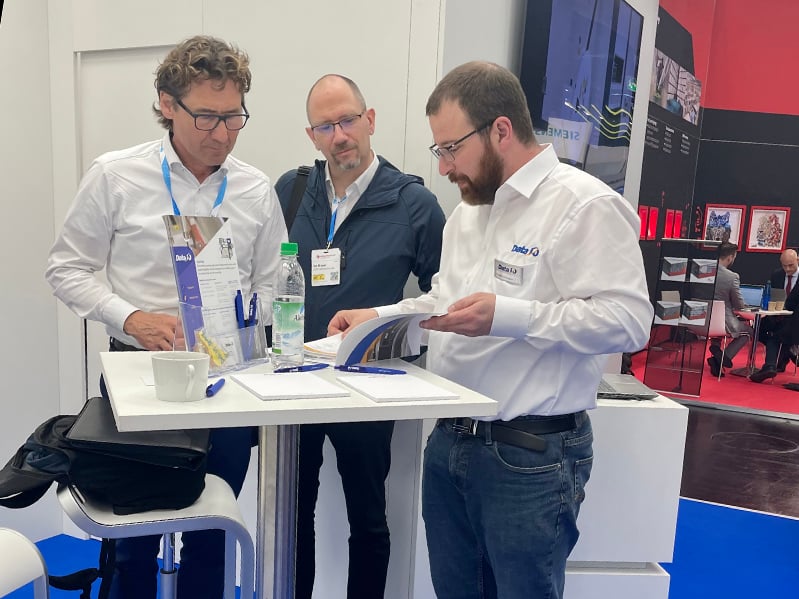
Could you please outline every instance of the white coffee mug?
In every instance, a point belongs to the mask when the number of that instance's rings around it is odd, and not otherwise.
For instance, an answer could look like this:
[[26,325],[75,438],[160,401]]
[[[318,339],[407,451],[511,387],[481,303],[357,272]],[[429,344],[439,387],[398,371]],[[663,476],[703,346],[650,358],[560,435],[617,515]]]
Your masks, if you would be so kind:
[[152,363],[156,397],[163,401],[196,401],[204,398],[208,381],[209,355],[200,352],[178,351],[163,351],[161,352],[152,352]]

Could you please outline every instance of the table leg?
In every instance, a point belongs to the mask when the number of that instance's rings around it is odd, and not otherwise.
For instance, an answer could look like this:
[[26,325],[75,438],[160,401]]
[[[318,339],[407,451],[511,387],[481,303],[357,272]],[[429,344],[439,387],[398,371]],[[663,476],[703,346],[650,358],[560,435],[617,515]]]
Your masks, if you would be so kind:
[[256,577],[256,596],[260,599],[268,599],[265,587],[267,576],[265,558],[267,554],[267,535],[266,524],[269,517],[273,516],[275,525],[273,579],[273,598],[293,599],[295,595],[296,539],[297,499],[297,481],[299,434],[299,425],[282,425],[277,427],[276,469],[275,480],[275,514],[269,514],[266,487],[268,483],[267,462],[267,426],[259,427],[258,518],[256,543],[257,554]]
[[749,377],[756,369],[755,363],[756,357],[756,352],[759,335],[759,331],[761,320],[761,316],[759,313],[755,313],[753,325],[753,334],[752,345],[749,352],[747,364],[746,366],[731,370],[730,373],[738,376]]

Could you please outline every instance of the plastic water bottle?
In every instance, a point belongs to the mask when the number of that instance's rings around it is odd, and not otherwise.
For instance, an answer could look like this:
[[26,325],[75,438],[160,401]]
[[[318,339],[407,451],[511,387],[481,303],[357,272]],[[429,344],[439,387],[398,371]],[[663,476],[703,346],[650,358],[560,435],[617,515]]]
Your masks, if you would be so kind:
[[771,284],[769,280],[765,285],[764,289],[761,304],[761,308],[764,310],[768,310],[769,305],[770,301],[771,289]]
[[304,354],[303,350],[304,340],[304,309],[305,281],[302,269],[297,260],[298,247],[296,243],[282,243],[281,248],[281,259],[278,272],[272,308],[273,341],[272,350],[274,368],[297,366],[303,364]]

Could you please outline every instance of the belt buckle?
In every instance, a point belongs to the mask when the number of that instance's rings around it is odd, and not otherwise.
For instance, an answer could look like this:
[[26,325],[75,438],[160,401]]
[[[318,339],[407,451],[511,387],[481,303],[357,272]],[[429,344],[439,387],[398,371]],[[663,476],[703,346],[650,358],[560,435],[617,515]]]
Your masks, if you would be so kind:
[[[479,421],[473,419],[467,418],[458,418],[460,419],[455,419],[452,425],[452,431],[464,434],[468,434],[474,436],[476,435]],[[468,422],[468,424],[463,424],[464,421]]]

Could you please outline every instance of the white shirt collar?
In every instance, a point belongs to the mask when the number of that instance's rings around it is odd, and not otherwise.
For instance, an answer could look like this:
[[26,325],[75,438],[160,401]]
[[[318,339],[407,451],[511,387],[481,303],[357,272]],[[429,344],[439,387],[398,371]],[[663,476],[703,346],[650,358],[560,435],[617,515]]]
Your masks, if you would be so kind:
[[[372,181],[379,165],[379,160],[376,153],[372,149],[372,161],[365,171],[351,184],[345,189],[345,196],[349,200],[353,200],[347,202],[350,206],[354,205]],[[330,174],[330,168],[328,163],[325,170],[326,182],[327,195],[332,207],[333,200],[335,197],[335,192],[332,180]]]

